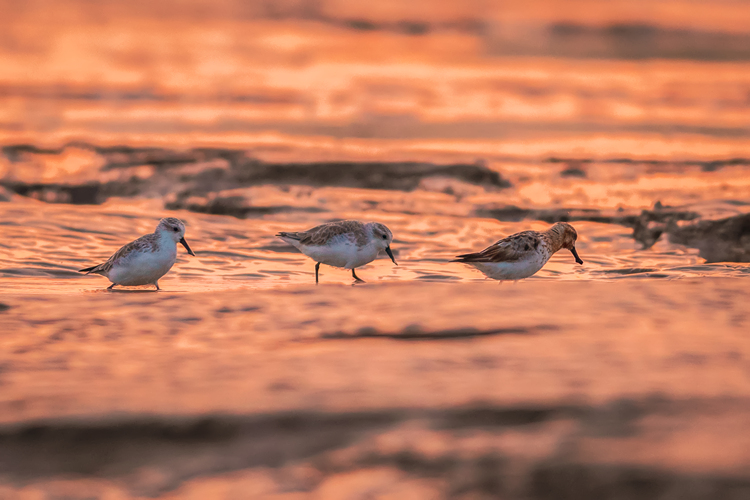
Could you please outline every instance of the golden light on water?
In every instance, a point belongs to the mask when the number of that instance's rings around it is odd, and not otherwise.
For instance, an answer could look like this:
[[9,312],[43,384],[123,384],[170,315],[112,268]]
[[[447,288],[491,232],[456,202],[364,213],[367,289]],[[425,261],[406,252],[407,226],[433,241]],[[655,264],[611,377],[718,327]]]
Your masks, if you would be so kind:
[[[750,392],[747,373],[750,186],[750,9],[735,0],[466,2],[324,1],[50,2],[1,2],[0,56],[0,498],[402,498],[745,498],[750,490],[747,428]],[[390,227],[397,267],[384,255],[356,271],[367,282],[353,285],[350,271],[322,265],[316,287],[313,262],[274,235],[340,219],[376,220]],[[563,249],[532,277],[517,283],[492,281],[471,266],[448,261],[522,230],[542,231],[560,219],[575,225],[581,266]],[[124,244],[153,231],[160,217],[182,219],[194,257],[179,246],[177,262],[158,284],[109,292],[107,279],[77,271],[104,261]]]

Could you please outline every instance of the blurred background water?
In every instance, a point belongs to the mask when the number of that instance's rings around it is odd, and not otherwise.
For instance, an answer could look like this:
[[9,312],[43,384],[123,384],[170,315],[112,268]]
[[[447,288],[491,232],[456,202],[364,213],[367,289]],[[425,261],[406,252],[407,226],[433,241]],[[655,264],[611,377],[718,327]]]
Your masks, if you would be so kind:
[[[236,1],[0,0],[0,436],[0,498],[745,498],[749,492],[750,381],[747,308],[750,240],[750,7],[740,0],[377,2],[350,0]],[[384,256],[357,272],[368,283],[352,288],[348,272],[322,266],[320,287],[313,286],[315,264],[273,235],[345,218],[381,221],[393,231],[397,268]],[[107,280],[75,272],[104,259],[169,215],[183,219],[195,257],[180,255],[157,295],[146,288],[103,294]],[[492,282],[470,267],[446,261],[517,231],[544,228],[561,219],[575,224],[583,267],[562,251],[536,276],[517,284]]]

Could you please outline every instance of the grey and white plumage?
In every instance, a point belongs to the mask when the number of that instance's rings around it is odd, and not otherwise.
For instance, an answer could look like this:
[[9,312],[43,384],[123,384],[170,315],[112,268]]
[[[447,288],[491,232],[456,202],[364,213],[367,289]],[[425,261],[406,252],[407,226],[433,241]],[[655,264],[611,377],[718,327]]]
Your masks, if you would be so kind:
[[450,262],[459,262],[472,265],[491,278],[501,280],[517,280],[530,277],[541,269],[554,253],[564,248],[570,250],[578,264],[583,264],[575,248],[577,233],[572,225],[560,221],[545,231],[523,231],[504,238],[492,245],[479,252],[460,255]]
[[276,235],[281,239],[297,248],[304,254],[315,261],[316,283],[318,282],[318,271],[321,263],[332,266],[352,270],[352,276],[358,281],[362,281],[356,274],[354,270],[374,260],[381,251],[385,251],[394,263],[396,263],[390,248],[393,237],[392,233],[385,225],[375,222],[369,222],[365,223],[353,220],[348,220],[323,224],[301,232],[281,232]]
[[108,289],[112,289],[115,285],[130,286],[153,284],[159,289],[158,280],[168,272],[176,261],[177,251],[176,243],[181,243],[190,255],[195,255],[184,238],[185,230],[184,224],[177,218],[170,217],[161,219],[154,232],[143,236],[123,246],[105,262],[79,271],[88,274],[97,274],[107,277],[112,283]]

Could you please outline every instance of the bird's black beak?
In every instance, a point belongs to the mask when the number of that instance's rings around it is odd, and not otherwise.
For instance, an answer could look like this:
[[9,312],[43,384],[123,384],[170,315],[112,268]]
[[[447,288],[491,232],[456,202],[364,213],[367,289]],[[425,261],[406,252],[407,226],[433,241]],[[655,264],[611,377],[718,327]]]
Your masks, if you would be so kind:
[[179,240],[179,241],[186,249],[189,255],[196,256],[190,248],[187,242],[184,237]]
[[389,246],[388,245],[385,249],[386,252],[391,259],[395,265],[398,265],[395,260],[392,252]]
[[575,261],[579,264],[583,264],[583,262],[578,255],[576,250],[573,246],[570,250],[575,258]]

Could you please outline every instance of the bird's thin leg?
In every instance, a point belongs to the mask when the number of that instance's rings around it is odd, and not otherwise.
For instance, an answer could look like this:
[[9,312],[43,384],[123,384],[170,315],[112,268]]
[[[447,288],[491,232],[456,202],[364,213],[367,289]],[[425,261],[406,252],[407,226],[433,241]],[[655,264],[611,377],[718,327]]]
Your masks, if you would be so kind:
[[354,279],[358,282],[363,282],[364,284],[364,280],[360,279],[355,273],[355,271],[356,270],[352,269],[352,275]]
[[154,284],[156,288],[157,291],[161,289],[160,288],[157,280],[156,282],[155,280]]
[[107,287],[107,290],[112,290],[115,286],[118,283],[113,283]]
[[318,275],[319,273],[319,268],[320,264],[318,261],[315,266],[315,278],[316,284],[318,283],[319,279]]

